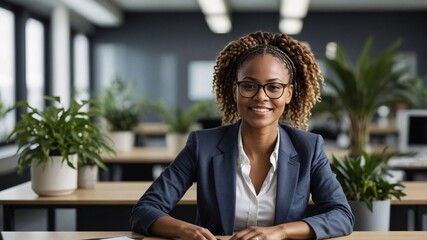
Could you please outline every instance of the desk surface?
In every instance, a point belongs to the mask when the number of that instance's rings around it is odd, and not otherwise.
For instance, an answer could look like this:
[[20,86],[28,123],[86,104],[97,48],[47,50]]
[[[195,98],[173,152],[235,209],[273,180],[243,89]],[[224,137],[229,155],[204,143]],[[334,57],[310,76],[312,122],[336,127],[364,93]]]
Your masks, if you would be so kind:
[[[31,189],[31,182],[27,182],[7,189],[0,192],[0,205],[4,204],[23,205],[134,205],[146,190],[148,189],[152,182],[97,182],[95,189],[77,189],[73,194],[62,196],[53,196],[45,197],[39,196]],[[196,204],[197,190],[194,184],[187,192],[180,201],[179,204],[186,205],[192,205]]]
[[340,240],[423,240],[427,239],[427,231],[392,231],[384,232],[364,231],[357,231],[350,234],[352,235],[336,238],[333,239]]
[[[177,154],[173,152],[164,147],[133,147],[130,151],[122,152],[118,152],[114,155],[104,155],[103,158],[104,162],[109,163],[123,164],[130,163],[153,164],[168,164],[174,160]],[[332,154],[338,157],[342,157],[346,155],[348,151],[344,149],[340,149],[332,147],[326,147],[325,150],[329,158],[332,159]]]
[[[109,163],[125,164],[128,163],[155,164],[168,164],[174,160],[177,154],[163,147],[136,147],[131,150],[126,152],[118,152],[114,155],[107,155],[103,156],[104,162]],[[427,170],[427,159],[403,158],[394,158],[389,161],[389,165],[393,168],[400,169],[422,169]],[[325,150],[330,160],[332,159],[332,154],[339,158],[343,157],[347,154],[347,150],[326,146]]]
[[[51,197],[39,197],[31,188],[31,182],[27,182],[7,189],[0,192],[0,204],[19,205],[80,205],[134,205],[140,197],[148,188],[152,182],[98,182],[94,189],[78,189],[71,195]],[[392,205],[427,205],[427,182],[420,181],[414,182],[404,182],[406,196],[402,198],[402,201],[392,199]],[[197,192],[195,183],[187,192],[180,201],[179,204],[189,205],[196,204]]]
[[[114,232],[109,232],[1,232],[1,236],[2,236],[4,240],[16,240],[20,239],[43,240],[47,239],[54,240],[60,239],[61,240],[89,239],[100,238],[108,238],[124,236],[129,237],[141,237],[141,235],[135,233],[129,232]],[[423,240],[427,239],[427,231],[395,231],[383,232],[361,231],[359,232],[354,232],[350,235],[333,239],[340,240],[400,240],[404,239],[407,240]],[[144,240],[159,240],[164,238],[144,237]],[[229,236],[218,236],[219,239],[224,240],[229,239]]]
[[164,135],[166,134],[168,130],[168,126],[165,123],[161,122],[141,122],[134,128],[134,132],[138,134],[149,136],[157,136]]
[[427,156],[425,157],[399,157],[390,159],[388,163],[391,168],[400,169],[404,169],[423,170],[427,170]]
[[134,147],[131,151],[125,152],[117,152],[116,155],[107,155],[103,156],[104,162],[109,163],[134,163],[157,164],[168,164],[174,160],[176,154],[163,147]]

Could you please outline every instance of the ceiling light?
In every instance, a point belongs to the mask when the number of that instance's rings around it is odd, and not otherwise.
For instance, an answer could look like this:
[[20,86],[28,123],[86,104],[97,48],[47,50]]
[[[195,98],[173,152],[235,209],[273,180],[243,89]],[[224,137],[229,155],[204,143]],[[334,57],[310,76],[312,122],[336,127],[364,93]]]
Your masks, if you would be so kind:
[[279,30],[283,33],[291,35],[298,34],[300,33],[302,29],[303,23],[301,19],[288,19],[282,18],[280,21],[279,26]]
[[197,0],[202,12],[205,16],[205,19],[209,27],[212,32],[222,34],[231,31],[232,26],[227,5],[226,6],[225,0]]
[[62,0],[66,5],[79,14],[93,23],[99,26],[118,26],[122,21],[122,14],[120,10],[114,6],[108,3],[108,1],[92,0]]
[[198,0],[198,3],[202,11],[205,15],[210,15],[225,14],[229,11],[227,11],[227,7],[224,1],[225,0]]
[[206,21],[209,27],[212,32],[221,34],[230,32],[232,27],[230,18],[226,15],[209,15],[205,16]]
[[282,17],[291,18],[304,18],[307,14],[310,2],[310,0],[281,0],[280,11],[280,13]]

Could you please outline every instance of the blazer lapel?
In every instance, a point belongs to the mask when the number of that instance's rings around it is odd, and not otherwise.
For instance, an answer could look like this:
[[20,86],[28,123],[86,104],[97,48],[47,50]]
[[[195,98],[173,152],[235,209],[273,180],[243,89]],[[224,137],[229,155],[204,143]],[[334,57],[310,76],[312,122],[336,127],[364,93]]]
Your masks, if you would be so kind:
[[221,221],[223,224],[223,232],[226,234],[232,234],[234,227],[235,206],[236,198],[235,192],[236,186],[237,143],[238,128],[241,122],[238,122],[229,129],[219,144],[218,147],[222,154],[218,155],[213,158],[213,164],[215,188]]
[[285,130],[281,127],[279,127],[280,131],[280,141],[277,180],[276,206],[275,215],[275,224],[284,223],[289,213],[291,204],[290,203],[294,196],[298,179],[299,167],[300,166],[297,153],[292,144],[290,139]]

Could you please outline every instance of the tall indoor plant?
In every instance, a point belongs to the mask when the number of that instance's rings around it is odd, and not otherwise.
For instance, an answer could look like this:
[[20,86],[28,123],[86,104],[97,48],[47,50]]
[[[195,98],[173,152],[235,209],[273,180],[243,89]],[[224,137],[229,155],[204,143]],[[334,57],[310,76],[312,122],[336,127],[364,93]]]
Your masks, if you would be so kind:
[[60,98],[48,96],[44,98],[51,104],[43,110],[38,109],[31,106],[26,101],[22,101],[15,104],[14,108],[26,108],[27,112],[23,114],[8,138],[10,141],[15,135],[15,140],[18,147],[18,173],[22,174],[25,169],[31,167],[31,178],[33,190],[40,195],[62,195],[72,193],[77,187],[77,168],[78,164],[83,164],[89,161],[94,161],[99,167],[106,168],[101,157],[101,153],[106,152],[114,152],[108,144],[107,139],[101,132],[96,124],[91,118],[99,116],[101,112],[95,106],[86,111],[81,109],[92,102],[88,101],[77,102],[72,100],[69,108],[60,106]]
[[423,83],[416,77],[408,78],[408,68],[396,68],[396,64],[398,60],[396,51],[400,44],[400,41],[396,41],[388,46],[373,58],[371,59],[373,38],[369,37],[366,42],[355,66],[351,64],[343,48],[337,44],[336,52],[331,56],[327,55],[326,62],[328,66],[333,72],[332,76],[326,78],[326,84],[331,90],[329,95],[323,94],[321,103],[316,106],[315,111],[327,112],[331,112],[336,116],[340,117],[344,114],[349,120],[350,149],[349,154],[354,157],[360,156],[369,140],[369,126],[378,107],[384,105],[392,107],[397,103],[410,103],[415,101],[417,96],[416,92]]
[[100,97],[100,101],[103,113],[103,118],[106,120],[108,133],[113,142],[114,149],[121,152],[130,150],[134,146],[135,134],[133,130],[137,125],[139,121],[139,116],[141,113],[139,102],[135,100],[134,87],[134,83],[128,83],[118,76],[116,76],[103,90]]
[[399,200],[406,195],[403,191],[404,187],[400,181],[393,182],[387,178],[391,176],[388,170],[387,165],[388,160],[396,153],[387,153],[385,148],[381,153],[369,154],[363,151],[361,155],[355,158],[346,156],[344,159],[337,159],[334,155],[331,164],[332,169],[336,174],[337,178],[340,183],[353,210],[356,219],[354,229],[357,230],[388,230],[389,226],[390,206],[390,199],[393,197]]

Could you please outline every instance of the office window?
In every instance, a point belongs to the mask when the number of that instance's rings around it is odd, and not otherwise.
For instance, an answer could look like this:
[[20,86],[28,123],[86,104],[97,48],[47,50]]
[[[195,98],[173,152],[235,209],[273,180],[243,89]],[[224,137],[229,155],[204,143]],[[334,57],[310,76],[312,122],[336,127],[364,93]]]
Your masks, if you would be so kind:
[[74,48],[73,55],[74,77],[73,81],[74,93],[74,99],[79,100],[86,100],[90,98],[90,81],[89,58],[89,41],[86,36],[81,34],[74,35],[73,42]]
[[26,21],[26,38],[25,42],[26,46],[26,79],[27,95],[27,99],[31,104],[33,106],[40,109],[44,109],[44,102],[43,97],[45,94],[44,90],[45,78],[44,66],[45,62],[44,51],[44,25],[39,21],[31,18]]
[[[15,100],[15,54],[14,52],[15,48],[14,29],[15,25],[14,18],[14,14],[10,11],[4,8],[0,8],[0,76],[0,97],[5,107],[10,107],[14,104]],[[4,143],[8,134],[12,131],[16,120],[15,113],[11,112],[0,119],[0,143]]]

